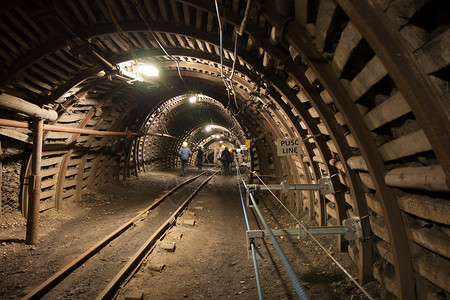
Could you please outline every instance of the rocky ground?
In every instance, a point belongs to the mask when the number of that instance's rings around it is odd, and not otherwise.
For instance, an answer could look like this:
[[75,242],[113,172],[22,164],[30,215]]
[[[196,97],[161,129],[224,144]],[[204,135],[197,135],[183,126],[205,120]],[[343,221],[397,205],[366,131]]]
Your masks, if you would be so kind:
[[[245,225],[235,176],[228,174],[219,174],[201,191],[187,209],[196,215],[184,213],[178,223],[154,249],[134,276],[119,292],[117,299],[123,299],[132,294],[143,294],[145,299],[258,299],[254,270],[246,248]],[[39,242],[38,246],[25,245],[25,220],[16,212],[1,215],[0,248],[0,299],[14,299],[26,295],[29,291],[98,241],[148,205],[151,200],[159,196],[184,179],[174,172],[157,172],[114,185],[109,184],[97,192],[84,195],[82,201],[67,203],[63,211],[49,210],[42,212],[40,216]],[[293,238],[277,238],[311,299],[366,299],[362,293],[323,252],[313,241]],[[262,255],[258,262],[264,299],[298,299],[295,291],[269,239],[260,241],[259,249]],[[272,197],[264,197],[261,201],[261,209],[272,228],[291,228],[295,226],[295,222]],[[321,237],[320,240],[333,255],[352,275],[356,270],[347,254],[335,251],[335,237]],[[376,282],[372,282],[365,286],[373,298],[387,298]],[[174,252],[167,252],[158,246],[163,243],[172,243],[176,245]],[[250,229],[258,229],[258,224],[249,210]],[[195,221],[195,226],[186,225],[185,220]],[[191,169],[191,174],[199,172]]]

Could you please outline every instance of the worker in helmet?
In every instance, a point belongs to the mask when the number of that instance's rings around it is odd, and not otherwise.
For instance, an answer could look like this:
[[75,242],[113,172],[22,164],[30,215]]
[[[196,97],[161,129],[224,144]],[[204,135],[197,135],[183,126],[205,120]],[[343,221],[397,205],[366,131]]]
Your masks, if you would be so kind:
[[228,173],[231,169],[230,165],[231,163],[231,155],[229,151],[225,146],[221,154],[221,160],[225,173]]
[[189,158],[192,156],[192,153],[189,147],[188,148],[188,143],[185,141],[184,141],[178,153],[182,163],[182,167],[181,174],[183,176],[185,176],[187,167],[188,165]]

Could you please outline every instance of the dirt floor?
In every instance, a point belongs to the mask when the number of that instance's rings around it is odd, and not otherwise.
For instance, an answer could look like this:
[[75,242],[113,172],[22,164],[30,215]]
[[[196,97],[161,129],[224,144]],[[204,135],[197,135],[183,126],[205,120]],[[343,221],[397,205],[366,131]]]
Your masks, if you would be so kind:
[[[133,294],[143,295],[145,299],[258,299],[254,269],[248,254],[245,232],[246,228],[235,175],[219,174],[198,194],[186,211],[166,236],[156,246],[133,277],[120,289],[117,299],[125,299]],[[39,241],[37,246],[25,245],[25,220],[17,212],[1,215],[0,248],[0,299],[11,299],[23,297],[35,287],[147,206],[154,199],[185,179],[173,171],[153,173],[116,184],[109,184],[97,192],[84,195],[81,202],[67,202],[62,212],[51,209],[42,212],[40,216]],[[293,238],[277,238],[311,299],[366,299],[356,287],[313,241]],[[298,299],[297,295],[269,239],[260,241],[259,249],[263,256],[258,261],[264,299]],[[272,197],[263,197],[260,207],[272,229],[293,228],[296,223]],[[356,271],[348,255],[335,250],[336,237],[321,237],[320,240],[339,262],[353,275]],[[388,298],[376,282],[366,285],[368,292],[375,298]],[[251,211],[248,210],[251,229],[259,229]],[[165,251],[160,246],[168,243],[176,245],[174,252]],[[82,291],[74,299],[88,299]],[[190,170],[190,177],[199,170]],[[187,224],[195,220],[194,227]],[[54,298],[65,299],[66,295]]]

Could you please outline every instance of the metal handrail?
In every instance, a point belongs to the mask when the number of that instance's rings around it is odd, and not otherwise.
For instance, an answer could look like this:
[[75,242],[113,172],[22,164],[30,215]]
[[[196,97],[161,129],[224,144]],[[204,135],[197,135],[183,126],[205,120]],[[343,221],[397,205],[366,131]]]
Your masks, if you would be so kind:
[[[251,192],[249,196],[253,206],[260,220],[268,234],[280,258],[283,265],[287,271],[293,285],[296,290],[298,296],[303,300],[308,300],[310,299],[306,293],[304,288],[300,282],[289,261],[281,247],[275,237],[275,236],[264,218],[257,205]],[[246,184],[242,177],[240,177],[246,190],[248,189]],[[236,161],[236,167],[239,176],[239,167]]]
[[[255,276],[257,287],[259,298],[261,300],[263,300],[263,296],[261,284],[258,267],[257,262],[255,245],[253,239],[250,240],[250,245],[252,256],[253,265],[255,272]],[[238,184],[242,207],[245,221],[246,225],[247,231],[251,229],[250,228],[247,215],[245,208],[244,201],[241,190],[241,187],[239,179],[240,175],[239,168],[236,159],[236,169]]]

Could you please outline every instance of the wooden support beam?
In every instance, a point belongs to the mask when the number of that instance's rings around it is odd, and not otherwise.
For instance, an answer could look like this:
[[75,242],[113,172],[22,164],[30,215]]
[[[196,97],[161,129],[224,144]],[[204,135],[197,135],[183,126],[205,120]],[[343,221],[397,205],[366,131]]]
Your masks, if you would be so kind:
[[31,173],[28,180],[30,186],[29,191],[29,198],[26,231],[26,243],[32,245],[36,245],[38,242],[39,213],[41,186],[41,177],[40,173],[41,165],[42,148],[43,138],[43,119],[34,119],[33,140],[33,145],[32,164]]

